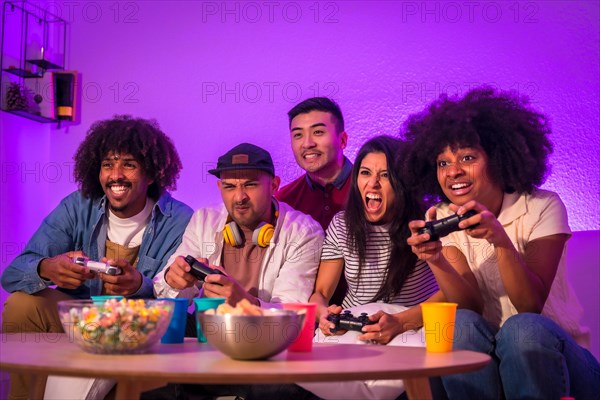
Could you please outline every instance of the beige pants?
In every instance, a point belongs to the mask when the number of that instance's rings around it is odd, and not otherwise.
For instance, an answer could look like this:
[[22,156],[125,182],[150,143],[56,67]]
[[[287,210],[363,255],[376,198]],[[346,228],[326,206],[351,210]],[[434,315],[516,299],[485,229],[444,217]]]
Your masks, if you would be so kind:
[[[9,296],[4,305],[4,309],[2,317],[2,333],[17,333],[26,332],[49,333],[59,333],[64,332],[59,318],[57,307],[57,302],[59,301],[72,299],[72,297],[59,291],[48,288],[34,294],[30,295],[23,292],[14,292]],[[25,376],[18,374],[10,374],[9,400],[24,400],[28,398],[29,390],[29,379]]]

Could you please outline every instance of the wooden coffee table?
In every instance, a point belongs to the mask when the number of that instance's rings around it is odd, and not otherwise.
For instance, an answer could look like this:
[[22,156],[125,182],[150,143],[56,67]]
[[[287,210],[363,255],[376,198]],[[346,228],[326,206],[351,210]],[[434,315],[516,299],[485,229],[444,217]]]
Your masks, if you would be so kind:
[[482,368],[491,360],[486,354],[467,351],[455,351],[448,353],[427,353],[424,348],[370,345],[315,344],[311,353],[294,353],[285,351],[277,356],[265,361],[237,361],[229,358],[207,344],[199,343],[194,338],[187,338],[184,344],[158,345],[152,353],[136,355],[100,355],[86,353],[78,347],[64,334],[0,334],[0,369],[8,372],[31,375],[34,383],[31,388],[30,399],[43,399],[47,375],[106,378],[117,381],[117,400],[127,400],[139,398],[141,392],[172,383],[207,384],[260,384],[383,379],[403,379],[410,399],[431,399],[429,377],[473,371]]

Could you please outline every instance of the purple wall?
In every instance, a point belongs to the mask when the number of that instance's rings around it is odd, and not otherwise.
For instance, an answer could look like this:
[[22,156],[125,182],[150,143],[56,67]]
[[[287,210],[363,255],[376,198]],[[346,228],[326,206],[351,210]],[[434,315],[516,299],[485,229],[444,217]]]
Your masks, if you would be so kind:
[[419,111],[441,92],[462,94],[474,85],[487,84],[524,93],[553,120],[555,152],[551,159],[553,172],[544,187],[558,192],[568,206],[572,230],[600,230],[600,176],[597,159],[600,152],[599,75],[599,39],[600,3],[579,1],[373,2],[314,1],[250,2],[179,2],[151,1],[127,2],[73,1],[40,3],[70,21],[67,68],[82,72],[81,123],[65,127],[35,123],[6,113],[0,113],[2,183],[1,187],[0,270],[9,262],[60,199],[76,188],[72,178],[72,155],[92,122],[119,112],[156,118],[178,147],[184,166],[175,196],[196,208],[220,201],[214,178],[206,173],[220,154],[243,140],[266,147],[273,154],[278,172],[286,183],[299,173],[289,147],[286,112],[297,102],[314,94],[335,97],[345,112],[350,145],[348,153],[351,159],[365,138],[382,133],[395,134],[408,114]]

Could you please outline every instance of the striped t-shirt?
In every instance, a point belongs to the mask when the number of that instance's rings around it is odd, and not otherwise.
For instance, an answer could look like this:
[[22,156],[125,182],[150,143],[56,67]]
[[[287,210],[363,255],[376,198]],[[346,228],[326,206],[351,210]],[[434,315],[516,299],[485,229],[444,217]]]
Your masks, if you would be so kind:
[[[348,248],[347,229],[344,219],[344,211],[335,214],[327,230],[321,256],[322,260],[344,259],[344,271],[348,286],[348,290],[342,304],[343,308],[351,307],[370,303],[378,292],[386,276],[386,268],[390,260],[392,244],[388,233],[389,225],[373,225],[365,240],[366,244],[366,254],[359,280],[358,271],[359,267],[358,252]],[[416,305],[426,300],[438,290],[438,286],[434,276],[426,262],[418,260],[415,269],[407,278],[399,294],[392,298],[388,303],[401,305],[409,307]]]

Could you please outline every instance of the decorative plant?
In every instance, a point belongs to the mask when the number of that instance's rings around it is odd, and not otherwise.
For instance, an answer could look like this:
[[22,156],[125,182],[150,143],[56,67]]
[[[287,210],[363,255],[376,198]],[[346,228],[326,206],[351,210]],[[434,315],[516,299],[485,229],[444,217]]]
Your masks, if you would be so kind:
[[27,89],[16,82],[10,83],[6,93],[6,106],[8,110],[27,110],[29,107],[27,97]]

